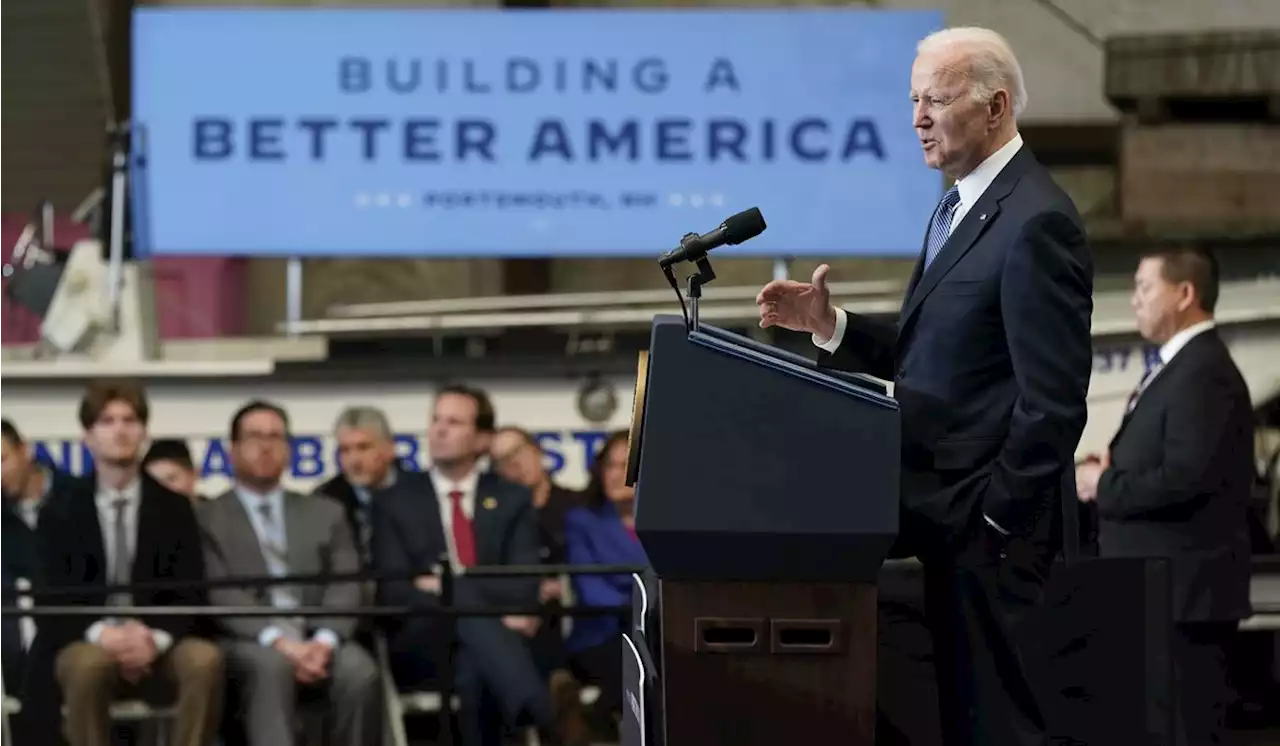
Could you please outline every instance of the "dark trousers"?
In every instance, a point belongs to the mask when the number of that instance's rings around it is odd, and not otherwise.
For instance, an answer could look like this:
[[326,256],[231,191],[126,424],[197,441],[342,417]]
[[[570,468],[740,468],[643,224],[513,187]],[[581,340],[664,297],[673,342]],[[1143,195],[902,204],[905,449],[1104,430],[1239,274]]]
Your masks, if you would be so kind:
[[1226,708],[1231,694],[1226,665],[1226,648],[1237,632],[1238,622],[1179,623],[1174,640],[1173,662],[1178,721],[1178,746],[1211,746],[1222,742]]
[[0,655],[0,664],[2,664],[4,693],[8,696],[18,697],[21,690],[26,665],[27,651],[23,648],[21,635],[17,617],[8,617],[3,619],[2,644],[3,649]]
[[918,567],[895,567],[880,573],[877,629],[878,633],[876,746],[941,746],[942,728],[939,720],[936,673],[932,642],[924,610],[922,573]]
[[569,668],[569,653],[565,646],[564,637],[561,631],[561,616],[549,616],[544,618],[536,634],[527,641],[538,669],[547,679],[553,671]]
[[1058,542],[1053,540],[1062,525],[1051,509],[1028,536],[1008,537],[987,524],[980,512],[975,514],[965,534],[944,546],[923,552],[926,614],[933,642],[943,738],[945,746],[1046,746],[1046,721],[1028,676],[1016,641],[1042,599],[1044,586]]
[[[464,617],[457,620],[456,632],[454,688],[460,698],[459,739],[463,746],[486,746],[500,742],[503,722],[512,727],[532,725],[549,730],[553,724],[550,697],[542,674],[525,639],[507,628],[496,618]],[[403,688],[439,686],[440,663],[445,647],[440,637],[448,627],[438,624],[429,624],[423,619],[409,622],[390,643],[389,655],[397,685]]]
[[593,685],[599,689],[600,695],[595,704],[597,710],[604,713],[621,715],[622,709],[622,642],[620,632],[599,645],[569,652],[569,668],[576,678],[583,683]]

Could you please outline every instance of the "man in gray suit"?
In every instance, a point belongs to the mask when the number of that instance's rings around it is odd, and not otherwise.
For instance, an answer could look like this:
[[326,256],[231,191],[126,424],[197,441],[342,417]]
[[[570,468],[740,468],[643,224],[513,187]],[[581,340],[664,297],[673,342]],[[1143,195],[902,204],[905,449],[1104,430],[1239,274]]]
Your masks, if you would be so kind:
[[[238,689],[249,746],[279,746],[292,743],[297,687],[323,688],[328,694],[331,741],[336,746],[375,746],[380,742],[381,706],[377,668],[367,651],[349,640],[358,621],[355,617],[312,618],[290,617],[287,609],[303,606],[345,609],[361,606],[363,592],[357,583],[276,587],[268,588],[220,588],[209,591],[211,604],[234,606],[272,606],[281,610],[279,618],[219,618],[230,640],[226,642],[226,666],[233,689]],[[198,506],[209,578],[274,575],[345,574],[359,572],[360,558],[341,506],[330,498],[286,492],[279,485],[289,454],[289,428],[285,410],[268,402],[253,401],[238,410],[230,428],[231,454],[236,486],[223,495]]]

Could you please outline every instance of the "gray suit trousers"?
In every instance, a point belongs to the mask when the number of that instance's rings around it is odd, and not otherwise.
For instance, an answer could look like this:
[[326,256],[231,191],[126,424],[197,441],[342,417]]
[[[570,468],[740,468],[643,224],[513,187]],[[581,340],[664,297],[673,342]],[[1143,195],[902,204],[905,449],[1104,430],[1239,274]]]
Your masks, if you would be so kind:
[[[253,641],[236,640],[223,643],[230,686],[239,696],[239,704],[249,746],[285,746],[294,743],[295,715],[300,685],[296,682],[293,664],[276,650],[267,648]],[[379,675],[374,661],[359,645],[344,643],[334,651],[330,665],[330,679],[316,686],[323,687],[327,696],[327,719],[328,743],[334,746],[381,746],[382,709]]]

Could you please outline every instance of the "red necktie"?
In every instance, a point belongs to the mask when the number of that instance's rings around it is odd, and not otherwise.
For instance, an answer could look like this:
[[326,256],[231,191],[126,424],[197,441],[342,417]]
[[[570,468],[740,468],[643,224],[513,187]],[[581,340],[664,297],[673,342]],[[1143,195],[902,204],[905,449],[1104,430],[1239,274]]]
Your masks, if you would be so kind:
[[463,511],[461,501],[463,495],[462,491],[455,490],[450,492],[448,496],[452,503],[452,532],[458,560],[463,567],[473,567],[476,563],[476,552],[474,536],[470,520]]

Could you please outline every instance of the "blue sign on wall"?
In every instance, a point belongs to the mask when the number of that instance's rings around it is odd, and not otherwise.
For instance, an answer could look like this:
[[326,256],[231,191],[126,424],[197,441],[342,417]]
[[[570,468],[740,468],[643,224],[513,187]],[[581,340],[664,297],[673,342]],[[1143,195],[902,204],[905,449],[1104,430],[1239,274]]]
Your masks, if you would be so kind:
[[[580,463],[582,469],[590,470],[609,433],[601,430],[575,430],[571,431],[540,431],[532,433],[544,453],[546,470],[554,477],[564,474],[571,458]],[[339,470],[336,445],[326,446],[326,437],[318,435],[294,435],[291,440],[291,457],[285,474],[292,479],[313,479],[331,476]],[[92,456],[82,439],[35,439],[32,445],[36,460],[76,474],[84,474],[92,468]],[[186,439],[200,479],[231,475],[230,445],[224,436]],[[421,469],[426,461],[426,442],[416,433],[397,433],[394,437],[402,466],[412,470]]]
[[705,232],[732,213],[759,205],[770,227],[766,234],[725,254],[915,254],[942,179],[923,165],[907,92],[916,42],[942,24],[940,12],[841,10],[733,11],[501,11],[140,8],[134,18],[135,226],[139,252],[154,254],[446,256],[658,255],[688,231]]

